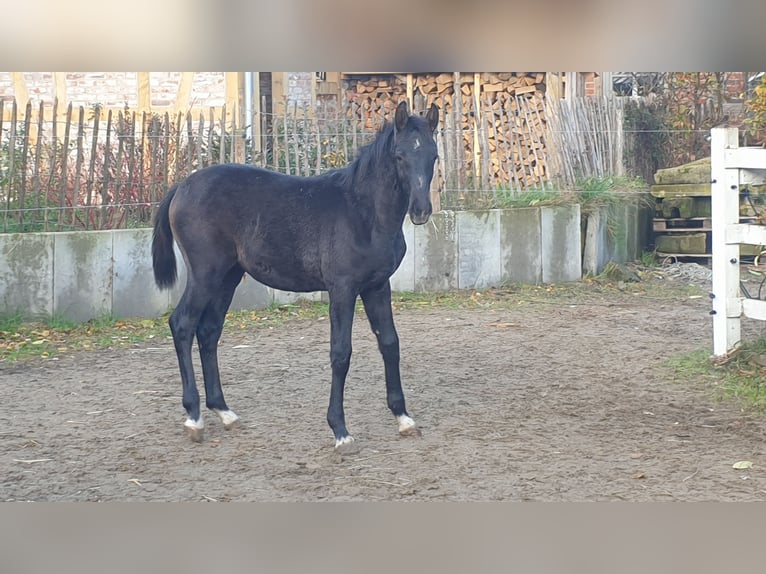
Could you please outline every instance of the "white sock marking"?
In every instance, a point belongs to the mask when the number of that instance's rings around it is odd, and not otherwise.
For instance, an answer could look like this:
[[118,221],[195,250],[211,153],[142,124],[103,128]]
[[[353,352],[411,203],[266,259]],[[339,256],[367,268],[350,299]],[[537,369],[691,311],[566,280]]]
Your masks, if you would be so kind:
[[349,444],[354,442],[354,438],[352,436],[348,435],[340,439],[336,439],[335,445],[335,449],[342,445]]
[[188,427],[192,429],[197,429],[201,430],[204,429],[204,421],[201,414],[199,420],[195,421],[193,419],[189,418],[185,421],[184,426]]
[[399,426],[399,433],[404,432],[411,429],[415,427],[416,425],[415,421],[407,415],[399,415],[397,419]]
[[229,410],[223,410],[213,409],[220,418],[224,425],[224,426],[228,426],[233,424],[240,419],[233,411]]

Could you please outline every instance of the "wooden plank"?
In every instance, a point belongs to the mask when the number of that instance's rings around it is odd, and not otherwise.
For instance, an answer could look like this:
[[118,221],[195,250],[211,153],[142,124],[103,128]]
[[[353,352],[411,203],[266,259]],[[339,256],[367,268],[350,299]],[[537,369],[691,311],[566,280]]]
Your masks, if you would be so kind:
[[[63,104],[63,103],[67,101],[67,91],[66,72],[53,72],[54,86],[54,98]],[[55,113],[53,116],[54,120],[57,119]]]
[[[58,230],[61,230],[65,220],[66,214],[64,209],[68,175],[67,172],[67,164],[68,160],[70,135],[72,116],[72,103],[70,102],[67,107],[65,125],[63,144],[62,148],[61,171],[62,175],[59,182],[59,202],[58,225]],[[76,195],[76,189],[72,192]]]
[[107,208],[109,201],[108,195],[110,179],[110,171],[111,149],[110,142],[112,126],[112,111],[110,110],[108,115],[106,129],[105,144],[103,148],[103,167],[101,189],[100,191],[101,201],[99,228],[102,229],[106,228],[107,220]]
[[[25,203],[25,199],[27,184],[26,180],[27,174],[27,167],[29,147],[29,141],[31,117],[31,101],[27,101],[24,122],[24,128],[22,136],[21,169],[21,179],[20,183],[18,208],[20,209],[19,214],[19,224],[23,223]],[[23,226],[19,231],[24,231]]]
[[13,89],[15,100],[20,104],[26,104],[29,100],[29,94],[23,72],[11,72]]
[[85,111],[83,106],[79,106],[78,117],[77,148],[75,172],[75,177],[73,189],[71,226],[74,226],[77,218],[77,208],[79,204],[81,184],[81,176],[82,166],[84,162],[84,129]]
[[137,72],[137,90],[138,112],[151,111],[151,89],[150,72]]
[[756,245],[762,245],[766,246],[766,226],[745,224],[736,223],[727,225],[725,231],[725,243],[729,245],[741,244]]
[[762,148],[746,147],[740,148],[731,148],[724,150],[723,158],[724,168],[755,169],[766,169],[766,149]]
[[194,72],[182,72],[172,112],[175,113],[186,111],[189,107],[191,96],[194,77]]
[[739,224],[738,177],[738,170],[726,169],[726,150],[738,147],[738,130],[734,128],[713,128],[711,132],[711,172],[712,188],[711,192],[712,214],[712,284],[713,328],[713,355],[724,356],[740,344],[741,338],[741,324],[738,317],[729,317],[726,302],[739,296],[739,246],[726,241],[727,227]]
[[741,300],[742,311],[745,316],[750,318],[762,321],[766,321],[766,301],[757,299],[746,298]]

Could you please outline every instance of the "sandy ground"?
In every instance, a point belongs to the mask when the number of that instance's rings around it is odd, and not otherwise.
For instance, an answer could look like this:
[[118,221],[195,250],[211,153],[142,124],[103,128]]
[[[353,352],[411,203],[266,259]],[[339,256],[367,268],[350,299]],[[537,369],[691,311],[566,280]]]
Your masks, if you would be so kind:
[[[476,310],[428,308],[396,312],[402,347],[402,374],[409,410],[424,432],[421,438],[399,438],[394,419],[386,407],[381,360],[363,314],[356,317],[352,363],[346,387],[346,417],[360,450],[347,456],[335,452],[325,415],[329,392],[329,325],[326,319],[297,320],[276,328],[224,334],[219,351],[227,403],[243,418],[241,427],[228,431],[208,412],[205,442],[194,444],[185,437],[176,359],[171,341],[156,341],[130,349],[93,351],[59,359],[0,366],[3,400],[0,421],[0,501],[232,501],[407,500],[608,501],[766,501],[766,419],[719,398],[700,382],[675,380],[665,358],[712,345],[708,299],[685,294],[661,299],[624,292],[584,292],[576,298],[553,297],[497,309]],[[734,470],[732,464],[745,459],[754,463],[752,469]]]

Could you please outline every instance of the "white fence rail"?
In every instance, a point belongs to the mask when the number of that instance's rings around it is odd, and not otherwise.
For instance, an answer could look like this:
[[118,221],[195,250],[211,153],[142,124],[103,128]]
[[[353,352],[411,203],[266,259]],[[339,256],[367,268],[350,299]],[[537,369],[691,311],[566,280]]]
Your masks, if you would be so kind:
[[766,246],[766,225],[740,224],[740,184],[745,183],[761,184],[766,183],[766,149],[760,148],[739,147],[738,128],[713,128],[711,132],[711,196],[712,218],[712,281],[713,355],[723,357],[739,346],[741,339],[741,319],[742,315],[759,320],[766,320],[766,301],[742,297],[740,291],[740,244],[745,244]]

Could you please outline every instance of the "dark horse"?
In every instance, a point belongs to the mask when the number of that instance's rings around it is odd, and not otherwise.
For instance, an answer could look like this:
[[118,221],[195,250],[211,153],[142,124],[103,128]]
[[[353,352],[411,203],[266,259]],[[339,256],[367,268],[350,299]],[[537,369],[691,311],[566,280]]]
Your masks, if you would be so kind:
[[439,109],[433,104],[424,118],[409,114],[405,102],[398,104],[393,123],[385,125],[372,143],[362,149],[355,160],[346,167],[313,177],[296,177],[245,165],[215,165],[194,173],[170,189],[160,204],[154,227],[152,250],[155,281],[160,288],[170,288],[176,280],[175,239],[185,260],[188,278],[185,290],[169,320],[179,364],[183,388],[182,403],[187,413],[185,427],[194,441],[201,441],[204,427],[191,358],[192,338],[197,337],[206,393],[206,406],[220,416],[226,429],[234,427],[240,419],[225,403],[219,376],[217,346],[232,297],[245,272],[262,283],[276,289],[297,292],[328,291],[330,304],[332,382],[327,420],[335,436],[335,447],[354,441],[346,428],[343,405],[344,385],[350,362],[353,318],[356,299],[360,296],[384,361],[388,406],[396,417],[400,435],[419,435],[414,421],[408,416],[399,374],[399,341],[392,316],[390,279],[407,251],[401,226],[408,211],[413,224],[426,224],[431,214],[430,187],[437,150],[433,134],[438,123]]

